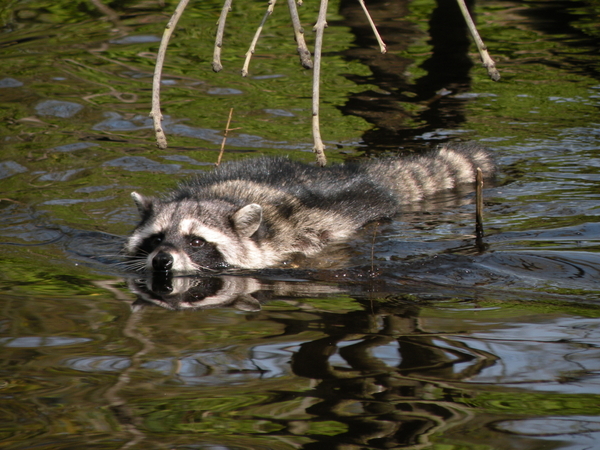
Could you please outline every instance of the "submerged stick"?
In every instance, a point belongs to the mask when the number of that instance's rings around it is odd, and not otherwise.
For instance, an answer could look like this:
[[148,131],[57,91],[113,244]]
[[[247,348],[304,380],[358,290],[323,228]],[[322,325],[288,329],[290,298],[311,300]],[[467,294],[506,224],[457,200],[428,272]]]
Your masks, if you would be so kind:
[[305,69],[313,69],[313,63],[311,59],[311,55],[304,38],[304,30],[301,26],[295,0],[288,0],[288,7],[294,32],[295,40],[297,44],[297,51],[299,55],[301,64]]
[[382,54],[385,54],[387,50],[386,44],[383,41],[380,35],[374,22],[371,17],[370,13],[368,11],[365,3],[364,0],[359,0],[359,2],[367,18],[375,36],[377,40]]
[[371,248],[371,275],[375,274],[374,266],[374,262],[375,246],[378,228],[380,224],[379,222],[375,222],[374,225]]
[[223,68],[220,57],[227,14],[231,11],[232,0],[225,0],[219,19],[217,23],[217,30],[215,39],[215,43],[213,55],[212,68],[214,72],[219,72]]
[[320,79],[321,55],[324,29],[327,27],[326,16],[328,0],[321,0],[318,18],[314,28],[316,34],[314,56],[313,81],[312,104],[312,121],[313,141],[314,143],[313,150],[316,154],[318,164],[323,167],[327,162],[324,151],[325,147],[321,138],[320,129],[319,105],[320,89]]
[[250,45],[249,49],[245,55],[245,61],[241,72],[244,77],[248,75],[248,69],[251,57],[254,53],[256,45],[261,33],[264,26],[268,18],[273,12],[276,0],[268,0],[268,7]]
[[225,145],[228,133],[230,130],[229,126],[230,126],[231,121],[234,108],[231,108],[229,114],[228,120],[226,125],[219,155],[218,154],[218,159],[215,166],[219,166],[225,149]]
[[157,57],[153,79],[152,96],[152,108],[149,116],[152,118],[158,147],[162,149],[167,148],[167,143],[166,136],[161,125],[163,118],[160,107],[160,87],[162,72],[167,47],[171,36],[178,21],[187,5],[188,0],[181,0],[173,15],[167,24],[162,37]]
[[478,166],[476,173],[476,239],[479,243],[484,236],[483,223],[483,196],[482,192],[483,186],[483,174],[482,170]]
[[478,49],[482,62],[483,67],[487,69],[488,74],[493,81],[499,81],[501,77],[495,66],[495,63],[488,53],[487,48],[480,36],[472,19],[464,0],[457,0],[460,9]]

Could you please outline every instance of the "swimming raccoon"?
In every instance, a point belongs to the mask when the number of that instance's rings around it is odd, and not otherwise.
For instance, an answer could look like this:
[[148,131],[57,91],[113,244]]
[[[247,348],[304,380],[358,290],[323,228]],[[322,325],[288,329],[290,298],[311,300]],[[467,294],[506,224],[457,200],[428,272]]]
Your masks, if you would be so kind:
[[357,229],[374,220],[393,217],[402,211],[402,206],[421,200],[436,192],[454,188],[462,183],[474,183],[477,166],[487,175],[493,175],[496,166],[488,152],[475,144],[443,146],[426,155],[319,167],[292,161],[282,157],[266,157],[230,162],[181,184],[178,189],[160,199],[145,197],[133,191],[132,196],[141,215],[141,222],[127,240],[124,251],[131,258],[130,267],[139,270],[185,272],[231,268],[259,269],[278,265],[294,254],[315,255],[327,245],[349,239]]

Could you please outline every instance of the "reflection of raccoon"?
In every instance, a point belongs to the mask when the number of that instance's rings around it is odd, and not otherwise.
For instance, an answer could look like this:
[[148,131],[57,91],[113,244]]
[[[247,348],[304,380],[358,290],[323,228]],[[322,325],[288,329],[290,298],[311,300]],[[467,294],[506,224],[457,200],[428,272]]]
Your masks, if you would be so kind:
[[171,310],[200,310],[229,307],[244,311],[259,311],[262,304],[272,299],[285,300],[294,300],[298,298],[316,298],[345,292],[336,286],[318,282],[308,283],[304,281],[287,281],[263,278],[259,279],[246,276],[193,276],[174,276],[170,273],[164,272],[157,272],[152,275],[139,279],[129,278],[128,283],[129,289],[137,296],[137,300],[132,304],[132,310],[137,311],[149,305],[154,305]]
[[261,289],[260,282],[251,277],[174,277],[169,276],[156,279],[130,279],[128,283],[131,291],[137,295],[138,299],[132,306],[135,312],[148,304],[153,304],[169,310],[200,309],[231,307],[246,311],[257,311],[261,309],[260,300],[252,296]]
[[402,211],[402,205],[418,201],[436,192],[453,188],[462,183],[474,183],[476,168],[480,167],[485,175],[492,175],[495,168],[490,155],[477,145],[457,145],[452,147],[443,147],[423,156],[345,164],[322,168],[291,161],[285,158],[262,158],[226,163],[211,172],[193,178],[163,199],[148,198],[134,192],[132,196],[141,214],[141,222],[126,242],[125,251],[132,258],[131,267],[142,270],[189,272],[205,269],[218,269],[230,267],[257,269],[277,265],[296,253],[312,256],[329,244],[346,240],[359,228],[370,221],[391,217]]

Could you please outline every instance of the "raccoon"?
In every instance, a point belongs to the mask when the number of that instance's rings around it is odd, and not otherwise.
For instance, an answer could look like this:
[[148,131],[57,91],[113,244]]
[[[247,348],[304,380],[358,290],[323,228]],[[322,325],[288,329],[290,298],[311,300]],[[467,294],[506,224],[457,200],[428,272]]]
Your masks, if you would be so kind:
[[296,162],[283,157],[265,157],[226,163],[213,170],[183,183],[174,191],[162,198],[150,198],[133,191],[132,196],[141,216],[141,221],[125,244],[125,253],[130,257],[132,269],[143,271],[191,272],[232,268],[259,269],[276,266],[295,254],[314,256],[329,244],[346,241],[362,226],[373,221],[394,216],[402,212],[403,206],[422,200],[432,194],[474,181],[477,167],[491,177],[495,171],[495,165],[488,151],[474,144],[443,146],[426,155],[318,167]]

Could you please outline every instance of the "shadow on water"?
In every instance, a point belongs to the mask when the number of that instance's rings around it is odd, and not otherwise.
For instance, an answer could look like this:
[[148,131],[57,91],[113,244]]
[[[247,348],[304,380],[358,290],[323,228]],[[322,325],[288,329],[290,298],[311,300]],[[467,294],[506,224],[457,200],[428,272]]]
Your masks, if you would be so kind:
[[[340,11],[356,38],[356,46],[346,51],[345,55],[351,59],[359,59],[373,71],[369,77],[351,77],[359,86],[365,84],[377,86],[378,90],[373,89],[352,95],[342,109],[345,114],[358,115],[376,126],[362,136],[369,149],[397,149],[400,142],[414,152],[418,147],[409,146],[416,136],[432,134],[441,129],[459,129],[466,121],[464,107],[468,99],[460,96],[471,88],[470,72],[474,64],[468,54],[471,43],[467,28],[456,1],[437,1],[429,19],[429,40],[431,56],[419,65],[427,73],[410,84],[406,75],[414,63],[413,59],[405,56],[412,40],[423,37],[423,33],[411,20],[398,21],[409,14],[409,3],[397,2],[392,5],[384,1],[370,2],[369,9],[384,36],[391,56],[383,55],[373,51],[376,43],[368,25],[364,20],[361,5],[350,1],[342,1]],[[465,2],[472,9],[474,2]],[[446,140],[451,136],[440,136],[440,139]],[[377,102],[378,106],[375,110],[372,102]],[[414,115],[414,107],[421,111]]]

